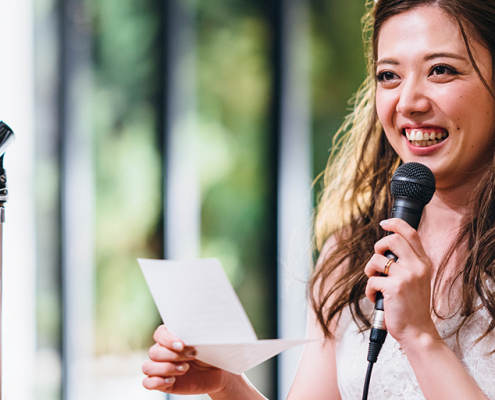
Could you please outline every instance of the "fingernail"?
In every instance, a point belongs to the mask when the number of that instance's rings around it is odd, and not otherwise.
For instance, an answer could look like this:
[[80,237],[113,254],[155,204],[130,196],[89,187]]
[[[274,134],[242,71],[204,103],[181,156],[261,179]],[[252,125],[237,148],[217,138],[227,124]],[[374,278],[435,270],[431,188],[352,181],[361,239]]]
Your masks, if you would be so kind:
[[186,357],[195,357],[197,355],[197,351],[195,350],[190,350],[186,353]]
[[388,220],[387,219],[385,220],[380,221],[380,226],[382,226],[388,223]]
[[174,383],[176,379],[175,377],[168,377],[164,379],[165,383],[170,384]]
[[183,343],[179,342],[173,342],[172,345],[173,349],[178,351],[182,351],[184,348],[184,347]]
[[185,363],[178,365],[176,368],[178,371],[183,372],[187,371],[189,369],[189,365],[188,363]]

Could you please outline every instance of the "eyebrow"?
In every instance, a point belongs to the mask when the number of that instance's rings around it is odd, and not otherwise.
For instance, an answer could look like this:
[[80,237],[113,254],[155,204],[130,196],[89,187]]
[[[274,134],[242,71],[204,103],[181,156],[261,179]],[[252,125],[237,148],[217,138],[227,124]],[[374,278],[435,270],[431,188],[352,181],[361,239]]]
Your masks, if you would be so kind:
[[442,52],[438,53],[433,53],[429,55],[424,58],[425,61],[429,61],[433,59],[440,58],[451,58],[465,61],[466,60],[465,57],[462,56],[456,53]]
[[[465,61],[467,61],[466,58],[460,55],[455,53],[443,52],[439,52],[437,53],[433,53],[426,56],[424,58],[425,61],[430,61],[434,59],[441,58],[451,58],[460,60]],[[386,58],[381,60],[377,61],[377,66],[384,64],[394,65],[398,65],[400,64],[397,60],[393,59]]]
[[376,65],[378,66],[383,64],[398,65],[399,65],[399,62],[395,60],[391,59],[381,59],[383,60],[379,60]]

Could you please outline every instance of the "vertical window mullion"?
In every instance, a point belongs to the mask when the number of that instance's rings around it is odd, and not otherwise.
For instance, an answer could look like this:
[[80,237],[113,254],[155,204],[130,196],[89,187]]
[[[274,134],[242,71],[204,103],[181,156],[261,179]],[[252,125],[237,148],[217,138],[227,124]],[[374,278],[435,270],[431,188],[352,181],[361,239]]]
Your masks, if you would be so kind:
[[[282,93],[284,80],[283,47],[284,40],[283,21],[284,4],[283,0],[273,0],[268,3],[268,14],[272,35],[271,55],[272,73],[272,93],[269,130],[269,150],[271,162],[269,166],[268,179],[268,184],[271,189],[269,196],[269,221],[267,221],[267,227],[269,231],[270,248],[268,264],[272,266],[267,274],[271,296],[267,308],[272,322],[270,336],[274,338],[279,336],[277,324],[278,316],[278,288],[279,272],[278,268],[279,258],[278,248],[280,243],[279,228],[280,219],[279,208],[279,196],[280,186],[279,181],[281,162],[281,141],[282,137],[281,126],[283,108],[283,100]],[[273,398],[279,398],[279,382],[280,356],[277,356],[277,362],[273,364],[271,378],[275,383],[273,387]]]
[[[164,112],[165,118],[163,122],[164,150],[163,174],[164,178],[164,257],[170,259],[188,259],[199,257],[200,252],[201,216],[200,189],[196,151],[196,64],[194,2],[169,0],[164,7],[164,68],[165,72],[164,83]],[[183,396],[165,395],[168,400],[183,398]],[[200,396],[186,396],[190,398],[204,398]]]
[[[279,338],[304,338],[306,321],[305,313],[306,299],[306,289],[304,284],[307,280],[311,258],[311,211],[312,207],[311,184],[311,132],[309,66],[309,19],[307,2],[303,0],[281,0],[282,6],[280,34],[281,38],[279,64],[281,81],[279,86],[280,94],[279,168],[278,183],[279,192],[278,197],[279,258],[278,269],[278,314]],[[303,348],[297,347],[281,354],[279,358],[279,399],[286,399],[295,374]]]
[[60,68],[59,99],[60,205],[61,241],[60,245],[62,316],[62,368],[63,372],[62,391],[63,400],[78,400],[92,398],[91,366],[93,351],[93,288],[94,252],[93,233],[94,169],[92,161],[92,139],[87,100],[89,99],[90,77],[90,40],[84,0],[59,0],[60,40],[59,64]]

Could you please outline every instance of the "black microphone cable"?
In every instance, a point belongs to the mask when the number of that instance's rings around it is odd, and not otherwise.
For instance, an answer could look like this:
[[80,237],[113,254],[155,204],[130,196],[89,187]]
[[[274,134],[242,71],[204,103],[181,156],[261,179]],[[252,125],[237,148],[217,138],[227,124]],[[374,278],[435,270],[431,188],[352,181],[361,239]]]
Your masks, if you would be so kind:
[[[399,218],[407,222],[417,231],[424,206],[429,203],[435,191],[435,179],[433,174],[429,168],[422,164],[414,162],[409,162],[398,167],[391,180],[390,187],[391,193],[394,200],[393,203],[390,218]],[[387,335],[387,331],[385,325],[385,318],[383,296],[381,292],[376,292],[375,310],[370,335],[370,340],[367,359],[368,365],[363,392],[363,400],[367,400],[373,367],[376,362]],[[394,262],[398,260],[397,256],[390,251],[386,251],[385,256]]]
[[[368,366],[363,392],[363,400],[367,400],[368,396],[369,388],[373,366],[377,361],[380,352],[388,333],[385,327],[385,318],[383,302],[383,295],[380,291],[376,293],[375,311],[370,334],[370,340],[367,358]],[[396,262],[398,258],[393,253],[389,251],[385,255],[392,261]],[[384,273],[382,276],[386,276]]]

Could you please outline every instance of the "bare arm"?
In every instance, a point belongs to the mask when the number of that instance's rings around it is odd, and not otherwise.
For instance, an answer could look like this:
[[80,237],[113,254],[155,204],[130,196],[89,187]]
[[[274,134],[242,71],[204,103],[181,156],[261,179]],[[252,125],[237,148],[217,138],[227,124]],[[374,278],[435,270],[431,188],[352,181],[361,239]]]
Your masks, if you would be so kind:
[[337,384],[337,376],[335,346],[335,340],[324,340],[323,334],[317,324],[313,310],[309,311],[307,338],[316,340],[306,345],[301,362],[292,387],[287,400],[302,400],[306,399],[319,400],[341,400]]
[[209,394],[209,397],[213,400],[267,400],[267,398],[260,393],[249,381],[244,375],[230,377],[230,381],[228,385],[225,390],[219,393],[215,394]]
[[[389,332],[400,344],[413,369],[424,396],[428,400],[444,400],[458,399],[487,400],[487,398],[453,352],[440,337],[431,316],[431,274],[432,264],[425,252],[417,232],[405,222],[397,219],[391,219],[384,224],[384,229],[397,233],[380,240],[375,246],[375,253],[366,267],[365,271],[369,278],[366,295],[373,301],[377,290],[384,294],[386,326]],[[390,250],[399,257],[399,261],[391,266],[387,277],[379,276],[387,260],[384,254],[386,250]]]
[[487,400],[487,398],[478,386],[474,379],[468,373],[460,361],[442,339],[424,333],[408,343],[403,343],[402,347],[412,366],[425,398],[434,400],[453,399]]
[[[324,340],[323,335],[316,322],[314,317],[314,313],[310,311],[310,316],[308,322],[307,339],[315,340],[305,345],[302,359],[300,364],[292,387],[287,400],[341,400],[337,385],[337,380],[335,356],[335,342],[332,340]],[[244,376],[232,377],[225,390],[220,393],[209,395],[214,400],[256,400],[267,399],[255,389]]]
[[[307,399],[318,400],[341,400],[337,382],[336,345],[335,339],[330,340],[326,339],[316,317],[314,310],[310,308],[308,311],[307,338],[314,341],[306,344],[303,354],[293,385],[288,396],[288,400],[303,400]],[[332,256],[333,251],[337,243],[335,237],[331,236],[326,242],[321,252],[316,268],[321,268],[326,259]],[[335,335],[337,331],[337,323],[333,322],[329,328]],[[327,287],[333,285],[334,279],[326,284]]]
[[[172,336],[163,325],[157,329],[155,336],[157,344],[150,349],[150,360],[143,365],[143,372],[148,376],[143,383],[146,388],[170,393],[183,394],[189,394],[208,393],[212,400],[267,400],[244,376],[236,375],[206,365],[194,360],[193,349],[184,347],[174,348],[174,344],[182,343],[179,339]],[[307,337],[313,341],[306,345],[296,377],[288,398],[290,400],[341,400],[337,387],[335,353],[335,341],[323,340],[323,336],[315,321],[314,314],[310,312]],[[188,368],[177,368],[186,364]]]
[[[145,362],[142,369],[146,376],[143,382],[144,388],[182,395],[206,393],[214,400],[267,400],[243,375],[235,375],[220,369],[209,366],[196,360],[193,348],[186,347],[180,339],[172,335],[165,327],[161,326],[156,331],[154,337],[156,344],[150,348],[150,360]],[[335,354],[335,341],[325,341],[323,333],[317,324],[314,313],[310,311],[308,322],[307,337],[316,341],[306,345],[300,365],[292,388],[289,395],[289,400],[341,400],[337,386]],[[328,250],[330,246],[326,246],[326,250],[322,254],[329,254]]]

